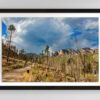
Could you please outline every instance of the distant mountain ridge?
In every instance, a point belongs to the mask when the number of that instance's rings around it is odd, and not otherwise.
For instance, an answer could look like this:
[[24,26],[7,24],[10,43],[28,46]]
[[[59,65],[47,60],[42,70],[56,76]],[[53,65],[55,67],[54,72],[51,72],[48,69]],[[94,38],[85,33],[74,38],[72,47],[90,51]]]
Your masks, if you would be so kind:
[[34,53],[26,53],[25,55],[30,56],[33,54],[34,54],[34,57],[37,58],[40,56]]
[[98,49],[93,49],[87,48],[83,48],[78,50],[68,49],[62,49],[58,51],[57,50],[54,54],[54,56],[58,56],[69,55],[77,55],[79,51],[81,54],[97,54],[98,53]]

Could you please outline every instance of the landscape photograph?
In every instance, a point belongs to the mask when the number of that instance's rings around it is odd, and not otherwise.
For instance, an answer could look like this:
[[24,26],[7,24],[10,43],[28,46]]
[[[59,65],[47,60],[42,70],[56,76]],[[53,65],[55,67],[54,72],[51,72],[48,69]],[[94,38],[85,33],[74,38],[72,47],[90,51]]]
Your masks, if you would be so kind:
[[97,17],[2,17],[2,82],[98,82],[99,80],[99,18]]

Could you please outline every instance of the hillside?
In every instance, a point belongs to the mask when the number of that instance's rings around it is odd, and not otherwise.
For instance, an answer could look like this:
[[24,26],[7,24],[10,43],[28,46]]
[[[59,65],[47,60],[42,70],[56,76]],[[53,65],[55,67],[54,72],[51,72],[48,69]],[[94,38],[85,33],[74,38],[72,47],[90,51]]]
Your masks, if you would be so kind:
[[[57,51],[51,56],[48,55],[43,52],[44,53],[43,55],[39,55],[34,53],[24,53],[26,52],[22,49],[18,51],[16,47],[17,46],[11,46],[10,51],[7,44],[3,44],[2,47],[3,50],[2,55],[3,53],[2,59],[2,63],[3,81],[6,82],[20,82],[18,81],[25,82],[97,82],[98,80],[98,49],[83,48],[78,50],[68,49],[62,49],[58,51]],[[7,60],[8,52],[9,54],[8,61],[7,63]]]

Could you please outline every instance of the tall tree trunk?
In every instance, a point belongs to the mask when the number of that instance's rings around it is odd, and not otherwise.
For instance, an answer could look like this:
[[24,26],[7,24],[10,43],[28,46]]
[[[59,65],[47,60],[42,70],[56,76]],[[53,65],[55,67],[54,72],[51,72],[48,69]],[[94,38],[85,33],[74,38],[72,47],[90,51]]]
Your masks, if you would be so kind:
[[8,51],[7,58],[7,63],[9,60],[10,48],[12,35],[12,30],[11,32],[10,39],[8,43],[9,43]]
[[47,67],[48,65],[48,52],[47,54]]
[[85,72],[86,74],[85,69],[85,54],[84,56],[84,65],[83,63],[84,69],[84,79],[85,77]]

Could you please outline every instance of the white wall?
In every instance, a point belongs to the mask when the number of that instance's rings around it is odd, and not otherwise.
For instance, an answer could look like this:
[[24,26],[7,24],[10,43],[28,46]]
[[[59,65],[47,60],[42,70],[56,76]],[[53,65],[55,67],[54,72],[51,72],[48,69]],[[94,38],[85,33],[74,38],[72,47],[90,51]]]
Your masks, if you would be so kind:
[[[68,91],[67,89],[67,91],[63,90],[65,91],[58,90],[60,91],[55,90],[53,91],[50,90],[46,91],[48,90],[42,91],[44,90],[40,91],[22,91],[24,90],[18,91],[20,90],[14,91],[10,91],[10,90],[8,91],[0,91],[0,100],[93,100],[97,99],[95,100],[100,100],[100,91],[92,91],[88,90],[88,91],[85,90],[81,91],[77,90],[76,92],[76,90],[72,91],[73,90]],[[100,8],[100,0],[0,0],[0,8]]]
[[43,91],[44,90],[37,91],[33,90],[35,91],[30,90],[32,91],[26,91],[20,90],[22,91],[0,91],[0,100],[100,100],[100,91],[89,91],[91,90],[87,91],[80,91],[76,90],[78,91],[74,90],[73,91],[69,90],[71,91],[66,91],[66,90],[64,91],[59,91],[61,90],[57,91],[54,90],[54,91],[49,90],[51,91],[47,90]]
[[0,8],[100,8],[100,0],[0,0]]

